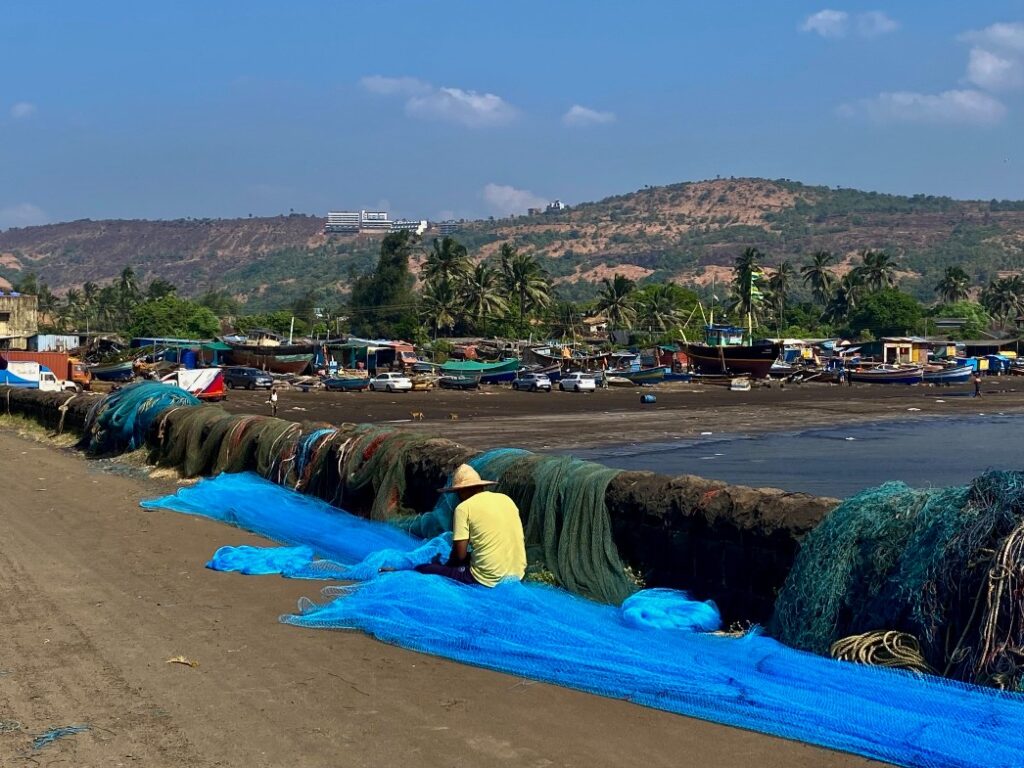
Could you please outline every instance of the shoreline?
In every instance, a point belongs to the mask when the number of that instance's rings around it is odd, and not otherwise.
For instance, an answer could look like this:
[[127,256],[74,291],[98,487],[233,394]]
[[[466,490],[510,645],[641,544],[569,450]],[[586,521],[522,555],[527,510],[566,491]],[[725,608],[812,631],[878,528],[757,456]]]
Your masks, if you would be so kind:
[[[468,392],[442,390],[396,394],[281,391],[278,417],[294,421],[355,422],[390,424],[400,428],[433,434],[482,450],[500,447],[518,447],[540,452],[565,452],[651,443],[669,443],[696,438],[703,433],[742,435],[800,431],[820,427],[934,419],[943,417],[1024,413],[1024,383],[1006,377],[990,379],[981,399],[971,397],[972,388],[900,387],[881,385],[840,386],[811,384],[755,389],[742,393],[705,385],[666,385],[662,387],[600,390],[591,394],[561,393],[525,393],[497,387]],[[223,407],[231,413],[269,413],[265,392],[231,392]],[[658,397],[654,405],[640,405],[640,392]],[[414,419],[413,413],[422,413],[422,420]]]

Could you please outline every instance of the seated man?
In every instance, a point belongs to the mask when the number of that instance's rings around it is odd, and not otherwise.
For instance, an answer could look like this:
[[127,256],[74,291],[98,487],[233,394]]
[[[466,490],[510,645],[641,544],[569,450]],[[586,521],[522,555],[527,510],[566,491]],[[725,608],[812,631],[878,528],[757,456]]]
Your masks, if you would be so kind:
[[461,501],[454,510],[452,551],[447,564],[431,563],[417,566],[416,570],[422,573],[442,575],[465,584],[477,584],[492,587],[505,578],[523,579],[526,566],[526,558],[523,528],[518,509],[512,499],[506,495],[485,490],[494,482],[483,480],[471,466],[464,464],[455,469],[451,486],[440,489],[441,493],[455,492]]

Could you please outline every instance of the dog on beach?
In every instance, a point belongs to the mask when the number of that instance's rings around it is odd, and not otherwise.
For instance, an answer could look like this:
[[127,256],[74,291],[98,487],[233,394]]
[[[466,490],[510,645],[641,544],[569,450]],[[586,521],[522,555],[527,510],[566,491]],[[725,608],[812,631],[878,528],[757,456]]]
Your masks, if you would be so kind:
[[419,411],[414,411],[409,413],[412,420],[417,421],[424,421],[424,416],[423,412]]
[[452,412],[447,415],[448,420],[458,420],[459,416],[458,413]]

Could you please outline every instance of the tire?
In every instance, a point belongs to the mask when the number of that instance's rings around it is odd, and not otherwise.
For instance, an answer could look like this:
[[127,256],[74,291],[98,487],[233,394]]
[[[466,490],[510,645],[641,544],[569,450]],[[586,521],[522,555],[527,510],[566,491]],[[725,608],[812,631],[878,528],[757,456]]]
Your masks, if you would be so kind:
[[514,391],[518,391],[519,387],[517,383],[513,382],[512,387],[512,388]]
[[254,383],[252,383],[246,385],[246,389],[251,391],[255,391],[256,387]]
[[574,391],[578,393],[581,391],[580,385],[578,383],[575,387]]
[[232,391],[235,387],[234,383],[231,381],[227,381],[229,382],[226,382],[227,388]]
[[388,384],[389,385],[386,385],[385,391],[388,393],[393,393],[393,389],[392,385]]

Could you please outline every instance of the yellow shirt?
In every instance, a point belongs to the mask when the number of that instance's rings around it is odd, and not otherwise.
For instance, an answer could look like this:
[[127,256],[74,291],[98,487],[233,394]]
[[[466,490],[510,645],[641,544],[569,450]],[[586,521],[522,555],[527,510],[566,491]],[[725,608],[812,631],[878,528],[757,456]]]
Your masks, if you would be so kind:
[[503,494],[483,490],[455,507],[453,521],[453,539],[457,541],[468,540],[471,550],[470,572],[479,583],[491,587],[506,577],[513,577],[521,581],[525,573],[526,559],[523,528],[518,509],[512,499]]

